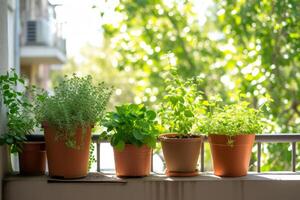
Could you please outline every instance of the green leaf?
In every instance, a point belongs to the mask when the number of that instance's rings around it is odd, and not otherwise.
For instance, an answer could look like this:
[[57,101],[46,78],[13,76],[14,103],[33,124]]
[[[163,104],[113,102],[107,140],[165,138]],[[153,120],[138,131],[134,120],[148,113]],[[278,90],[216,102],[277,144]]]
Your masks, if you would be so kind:
[[6,84],[2,86],[3,90],[8,90],[9,89],[9,85],[7,84]]
[[185,116],[188,117],[194,117],[194,114],[189,110],[185,110],[184,113]]
[[172,97],[171,95],[170,100],[173,105],[176,105],[178,101],[178,98],[173,96]]
[[6,144],[13,144],[14,140],[12,138],[8,137],[7,139],[6,137]]
[[141,132],[137,131],[134,131],[133,133],[134,137],[138,140],[143,140],[144,136]]
[[125,142],[121,140],[121,141],[118,142],[117,145],[114,146],[117,150],[122,151],[125,147]]
[[150,110],[149,109],[146,113],[149,120],[154,120],[156,117],[156,113],[154,111]]

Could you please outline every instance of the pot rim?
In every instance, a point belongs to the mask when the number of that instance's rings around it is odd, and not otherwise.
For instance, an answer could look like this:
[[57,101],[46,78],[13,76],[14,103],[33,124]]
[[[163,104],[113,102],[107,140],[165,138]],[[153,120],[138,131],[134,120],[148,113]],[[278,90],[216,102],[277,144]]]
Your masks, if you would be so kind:
[[45,141],[24,141],[23,144],[35,144],[40,145],[41,144],[45,144]]
[[248,134],[244,133],[241,133],[237,135],[233,135],[221,134],[207,134],[208,138],[210,136],[222,136],[225,137],[223,136],[227,137],[225,136],[230,137],[245,136],[254,135],[258,135],[255,133],[249,133],[251,134],[247,133]]
[[[145,148],[154,149],[148,146],[149,145],[144,144],[141,146],[140,147],[133,144],[125,144],[124,148],[127,148],[125,147],[129,148],[133,148],[140,149]],[[116,147],[112,146],[114,150],[115,148],[116,150]]]
[[[41,126],[42,128],[49,127],[55,128],[57,126],[54,126],[45,121],[46,122],[41,122]],[[95,126],[95,124],[90,124],[90,126],[89,124],[90,128],[94,128]],[[79,125],[78,128],[81,128],[83,126]]]
[[[218,146],[246,146],[251,144],[252,145],[255,141],[255,134],[249,134],[245,135],[244,133],[244,135],[240,135],[232,136],[231,137],[227,135],[209,135],[208,137],[208,141],[210,145]],[[228,141],[230,140],[235,141],[231,144],[233,145],[228,144]]]
[[175,138],[173,137],[180,134],[176,133],[165,133],[167,134],[162,134],[158,136],[158,140],[162,142],[162,141],[167,142],[173,142],[171,141],[178,142],[186,142],[191,141],[189,142],[196,141],[203,141],[204,137],[204,135],[200,134],[201,135],[195,134],[189,134],[194,137],[184,138]]

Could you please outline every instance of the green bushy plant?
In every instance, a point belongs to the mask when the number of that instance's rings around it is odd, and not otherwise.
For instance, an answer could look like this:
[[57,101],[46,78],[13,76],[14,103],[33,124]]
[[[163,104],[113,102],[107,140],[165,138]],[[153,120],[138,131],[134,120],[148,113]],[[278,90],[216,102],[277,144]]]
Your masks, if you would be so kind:
[[169,75],[165,82],[168,86],[166,88],[166,94],[164,97],[160,106],[159,114],[164,132],[175,133],[179,134],[180,137],[188,137],[195,130],[198,118],[202,115],[205,110],[202,105],[202,93],[200,90],[200,86],[201,80],[199,77],[195,77],[185,80],[179,77],[177,71],[173,70]]
[[91,76],[79,77],[74,74],[72,77],[66,77],[58,86],[54,88],[54,95],[50,95],[46,94],[38,99],[36,106],[36,116],[38,121],[42,123],[46,123],[55,128],[57,131],[56,135],[58,139],[66,139],[66,145],[69,147],[75,147],[75,131],[78,127],[82,127],[84,129],[90,126],[94,126],[101,121],[105,113],[106,106],[112,93],[112,88],[107,86],[103,83],[93,84],[92,78]]
[[159,132],[157,128],[156,113],[152,110],[147,109],[143,104],[127,104],[116,107],[116,112],[109,112],[103,121],[103,125],[108,129],[101,134],[101,138],[107,139],[112,143],[110,144],[120,151],[124,148],[125,144],[132,144],[139,147],[145,144],[149,147],[155,148],[157,136]]
[[[14,69],[12,71],[0,76],[0,105],[4,104],[6,108],[7,122],[7,128],[4,134],[0,135],[0,145],[6,144],[10,146],[10,149],[12,153],[18,152],[22,151],[22,144],[26,139],[26,135],[32,133],[36,124],[36,122],[33,113],[33,106],[29,98],[26,93],[29,89],[24,80],[18,76]],[[20,90],[17,89],[18,86]]]
[[216,105],[212,108],[209,106],[212,106],[208,104],[209,108],[206,117],[202,118],[200,124],[200,132],[208,135],[213,134],[233,136],[247,134],[258,134],[262,132],[264,125],[262,111],[262,109],[256,109],[250,107],[248,102],[244,101],[237,102],[239,103],[229,105],[221,106]]

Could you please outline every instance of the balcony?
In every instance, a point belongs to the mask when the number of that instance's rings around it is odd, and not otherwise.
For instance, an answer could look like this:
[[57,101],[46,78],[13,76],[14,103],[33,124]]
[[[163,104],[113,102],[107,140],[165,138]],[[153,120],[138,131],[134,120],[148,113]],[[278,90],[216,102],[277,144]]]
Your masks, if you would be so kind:
[[22,30],[24,30],[25,34],[22,41],[21,46],[21,62],[23,65],[46,64],[62,64],[66,62],[66,40],[60,36],[57,35],[52,29],[51,22],[44,20],[30,20],[26,22],[26,28]]
[[[70,199],[74,200],[85,199],[110,199],[157,200],[161,199],[166,200],[180,200],[201,199],[218,200],[216,199],[233,200],[265,200],[269,199],[276,200],[293,200],[299,198],[300,178],[300,173],[296,171],[296,150],[297,144],[300,140],[300,134],[269,134],[265,135],[256,135],[257,151],[257,172],[250,172],[246,177],[228,178],[223,178],[215,176],[212,172],[205,170],[204,156],[209,156],[202,153],[199,164],[201,173],[195,177],[166,177],[164,174],[153,171],[150,177],[121,179],[116,177],[114,173],[105,171],[101,167],[100,149],[104,141],[99,141],[97,135],[93,135],[93,142],[95,143],[97,163],[97,172],[90,172],[87,178],[66,180],[56,179],[45,176],[29,177],[24,177],[16,175],[7,176],[4,180],[4,199],[7,200],[21,199],[25,200],[52,199]],[[291,172],[260,172],[261,162],[261,144],[270,142],[283,143],[292,143],[292,148],[291,153],[292,157],[291,168]],[[29,139],[32,140],[40,139],[44,136],[34,136]],[[204,149],[205,145],[203,145],[202,150]]]

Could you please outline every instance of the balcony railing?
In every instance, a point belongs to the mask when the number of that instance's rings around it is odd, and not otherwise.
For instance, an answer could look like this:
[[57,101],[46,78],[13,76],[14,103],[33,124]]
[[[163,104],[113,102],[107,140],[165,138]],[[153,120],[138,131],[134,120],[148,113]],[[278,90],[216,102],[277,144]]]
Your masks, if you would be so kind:
[[[290,134],[266,134],[256,135],[255,140],[256,145],[257,143],[257,166],[256,170],[259,174],[261,171],[261,155],[262,143],[289,143],[292,145],[291,156],[291,170],[292,172],[296,172],[296,159],[297,155],[296,151],[297,147],[297,142],[300,142],[300,134],[298,133],[294,133]],[[96,147],[96,156],[97,168],[97,172],[101,171],[100,167],[101,161],[100,154],[101,144],[104,143],[108,143],[107,141],[99,140],[99,135],[96,134],[92,136],[92,141],[95,145]],[[204,142],[203,142],[201,147],[200,162],[200,171],[203,172],[205,171],[205,164],[204,160],[205,154],[205,143],[208,142],[207,136],[204,136]],[[30,135],[28,138],[29,141],[41,140],[45,139],[43,135]],[[153,172],[153,162],[150,163],[152,163],[152,167],[151,168]],[[153,160],[153,154],[152,156],[152,162]]]

